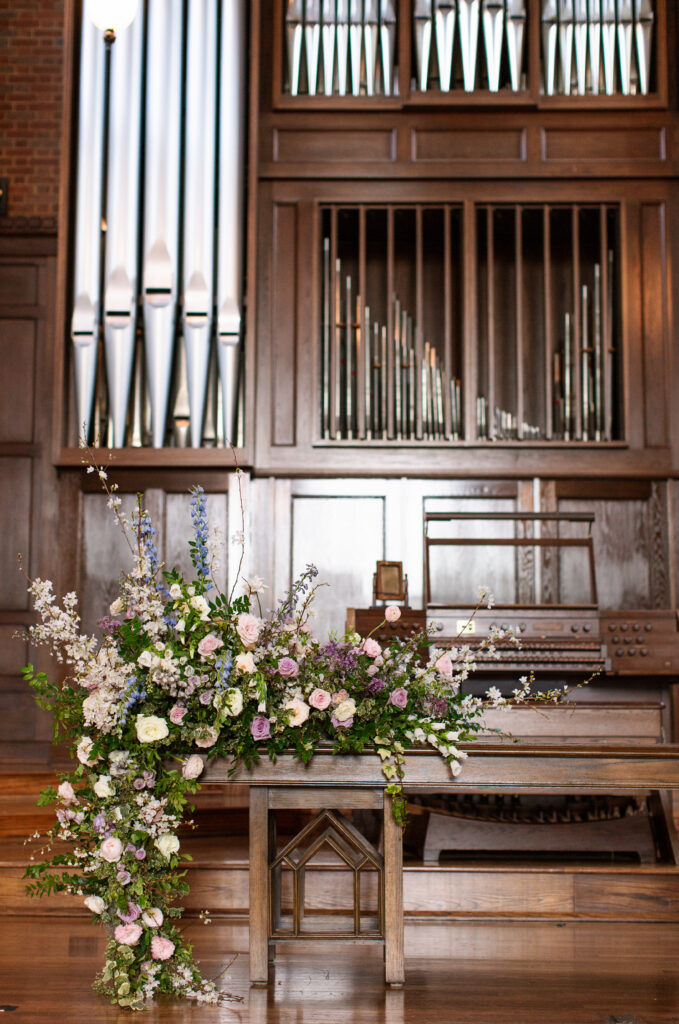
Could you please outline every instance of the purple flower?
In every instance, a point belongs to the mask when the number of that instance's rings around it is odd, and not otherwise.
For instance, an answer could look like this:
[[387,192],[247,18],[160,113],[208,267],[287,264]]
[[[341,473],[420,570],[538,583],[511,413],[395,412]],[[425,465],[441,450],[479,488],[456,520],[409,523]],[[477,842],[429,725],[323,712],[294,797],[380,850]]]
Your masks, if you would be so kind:
[[102,631],[106,635],[110,635],[121,625],[120,621],[109,616],[105,616],[98,621],[98,624]]
[[199,697],[199,702],[203,705],[207,706],[212,702],[213,696],[213,690],[208,690],[201,693]]
[[250,724],[250,730],[252,735],[255,740],[265,740],[270,738],[271,736],[269,719],[260,715],[255,716]]
[[140,861],[144,860],[146,857],[146,852],[144,848],[138,848],[135,852],[135,858]]
[[116,876],[117,880],[120,884],[124,886],[130,883],[131,879],[131,875],[129,871],[121,868],[118,871]]
[[408,694],[406,689],[402,688],[395,688],[390,694],[387,702],[399,708],[405,708],[408,700]]
[[145,788],[146,784],[145,780],[141,777],[134,780],[133,785],[136,790],[141,790]]
[[93,825],[94,829],[98,832],[102,831],[105,826],[106,822],[105,815],[102,813],[98,813],[93,819]]
[[299,672],[299,665],[293,658],[287,657],[283,657],[278,662],[278,672],[281,677],[288,678],[294,678],[298,676]]
[[156,779],[156,775],[155,771],[149,770],[145,770],[143,773],[143,777],[147,787],[152,788],[155,784]]
[[336,728],[350,728],[353,724],[354,719],[351,717],[343,721],[338,720],[333,712],[331,716],[331,721],[332,725]]
[[367,685],[367,689],[369,692],[374,694],[380,692],[385,686],[385,681],[379,678],[373,678]]
[[126,924],[130,924],[137,920],[141,914],[141,907],[136,904],[132,904],[128,903],[128,908],[127,912],[122,912],[121,910],[117,910],[117,916]]

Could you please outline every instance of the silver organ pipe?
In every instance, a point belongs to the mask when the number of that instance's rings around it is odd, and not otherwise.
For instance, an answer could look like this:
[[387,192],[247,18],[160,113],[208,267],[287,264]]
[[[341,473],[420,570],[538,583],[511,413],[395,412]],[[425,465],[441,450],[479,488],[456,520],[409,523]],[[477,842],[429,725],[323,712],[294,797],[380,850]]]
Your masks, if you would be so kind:
[[458,16],[464,90],[468,92],[474,91],[476,79],[476,71],[478,47],[479,17],[479,0],[459,0]]
[[617,27],[621,90],[624,95],[630,95],[631,87],[633,52],[633,5],[632,0],[617,0]]
[[324,94],[329,97],[333,94],[336,29],[335,18],[336,11],[335,0],[323,0],[322,9],[322,26],[321,31],[323,59],[323,72]]
[[337,0],[336,29],[337,53],[337,68],[338,92],[340,96],[346,95],[347,87],[347,76],[349,45],[349,0]]
[[291,95],[296,96],[299,92],[303,36],[303,0],[288,0],[286,15],[286,37],[288,68]]
[[449,0],[435,0],[435,25],[437,56],[439,72],[440,91],[448,92],[451,86],[456,12],[455,4]]
[[363,30],[363,0],[349,0],[349,40],[352,92],[355,97],[360,94],[361,81]]
[[488,83],[488,90],[496,93],[499,89],[502,49],[504,21],[504,5],[503,0],[483,0],[482,12],[484,41],[485,47]]
[[544,90],[547,95],[554,95],[556,87],[556,64],[558,31],[557,16],[557,0],[542,0],[542,10],[541,14],[543,51],[544,77]]
[[366,96],[375,96],[376,88],[376,78],[378,63],[378,41],[379,37],[378,26],[379,0],[365,0],[364,19],[364,54],[365,74]]
[[593,94],[598,94],[600,86],[601,51],[601,0],[588,0],[588,9],[589,21],[588,28],[590,75],[590,85]]
[[[320,20],[321,11],[320,0],[306,0],[305,21],[304,27],[307,80],[307,93],[312,96],[316,94],[319,66],[321,29]],[[229,7],[228,2],[225,7]]]
[[173,362],[177,292],[177,266],[178,256],[182,38],[182,0],[149,0],[146,99],[146,138],[145,163],[143,300],[145,344],[148,386],[151,406],[151,434],[153,447],[162,447],[165,441],[168,402]]
[[104,46],[100,31],[96,29],[88,14],[89,0],[85,1],[82,22],[82,70],[80,80],[80,117],[78,133],[78,147],[74,282],[74,302],[71,329],[75,374],[75,393],[78,436],[89,441],[97,366],[101,240],[102,133]]
[[615,0],[601,0],[601,33],[604,79],[605,93],[611,96],[615,91],[615,43],[616,27]]
[[521,87],[521,78],[526,18],[525,0],[507,0],[506,13],[506,34],[511,87],[514,92],[519,91]]
[[381,0],[380,37],[380,46],[382,65],[382,75],[383,91],[385,95],[391,95],[394,90],[394,72],[396,45],[396,15],[395,0]]
[[635,34],[638,72],[639,90],[641,94],[647,94],[649,90],[654,14],[652,0],[635,0]]
[[563,94],[570,95],[571,91],[574,26],[574,5],[573,0],[559,0],[559,43],[561,67],[562,89]]
[[140,154],[142,20],[137,17],[128,28],[121,32],[113,47],[108,166],[108,200],[106,214],[106,248],[104,304],[104,328],[109,404],[114,447],[122,447],[124,443],[135,347],[137,277],[138,211]]
[[192,0],[189,9],[187,52],[186,131],[185,138],[184,273],[184,331],[191,423],[191,446],[201,446],[211,337],[213,294],[214,248],[216,77],[216,40],[217,30],[216,7],[213,0]]
[[219,118],[220,127],[218,236],[220,240],[218,259],[217,304],[218,315],[217,346],[222,398],[223,432],[226,443],[237,444],[237,413],[239,382],[239,359],[242,330],[243,231],[245,98],[246,94],[245,75],[245,0],[232,0],[223,7],[222,24]]
[[587,16],[587,0],[574,0],[574,41],[576,72],[577,91],[578,95],[585,95],[587,78],[587,37],[588,33]]
[[428,85],[432,27],[432,0],[414,0],[414,27],[417,63],[417,73],[418,87],[420,91],[427,91]]

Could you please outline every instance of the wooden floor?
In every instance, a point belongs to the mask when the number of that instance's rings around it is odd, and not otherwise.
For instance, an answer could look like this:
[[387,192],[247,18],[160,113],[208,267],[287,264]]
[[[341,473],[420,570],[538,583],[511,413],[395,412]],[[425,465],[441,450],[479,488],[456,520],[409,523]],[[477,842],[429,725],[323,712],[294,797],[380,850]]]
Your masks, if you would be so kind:
[[[488,922],[429,925],[409,929],[406,988],[388,992],[381,983],[381,950],[375,947],[281,946],[268,989],[248,987],[247,921],[204,925],[192,921],[186,925],[206,974],[216,978],[234,952],[240,955],[219,983],[223,992],[242,997],[242,1003],[227,998],[217,1007],[199,1007],[163,1002],[141,1018],[150,1024],[180,1022],[263,1024],[464,1024],[679,1024],[679,925],[663,924]],[[131,1014],[116,1010],[91,991],[90,984],[100,962],[105,937],[96,926],[78,919],[0,917],[0,1001],[12,1022],[83,1024],[129,1021]]]

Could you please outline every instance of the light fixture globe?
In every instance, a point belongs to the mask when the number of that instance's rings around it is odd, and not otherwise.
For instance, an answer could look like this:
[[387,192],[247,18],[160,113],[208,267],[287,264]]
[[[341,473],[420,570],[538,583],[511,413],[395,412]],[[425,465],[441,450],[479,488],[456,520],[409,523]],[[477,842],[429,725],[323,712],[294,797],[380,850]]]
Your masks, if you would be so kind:
[[89,16],[94,24],[103,31],[113,31],[116,35],[129,26],[136,16],[139,5],[139,0],[90,0],[87,8]]

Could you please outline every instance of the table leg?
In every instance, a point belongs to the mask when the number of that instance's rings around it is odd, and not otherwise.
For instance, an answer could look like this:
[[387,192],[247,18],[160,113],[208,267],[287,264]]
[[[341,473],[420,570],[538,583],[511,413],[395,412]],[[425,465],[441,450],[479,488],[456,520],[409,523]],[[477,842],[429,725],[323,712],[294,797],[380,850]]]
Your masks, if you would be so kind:
[[385,963],[385,983],[396,986],[404,984],[405,979],[404,968],[403,886],[403,878],[402,827],[395,821],[392,799],[385,792],[383,817],[384,823],[384,886],[385,892],[384,913]]
[[268,949],[269,915],[268,883],[269,865],[268,786],[250,786],[249,836],[249,939],[250,961],[250,981],[256,983],[266,983],[268,979]]

